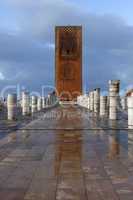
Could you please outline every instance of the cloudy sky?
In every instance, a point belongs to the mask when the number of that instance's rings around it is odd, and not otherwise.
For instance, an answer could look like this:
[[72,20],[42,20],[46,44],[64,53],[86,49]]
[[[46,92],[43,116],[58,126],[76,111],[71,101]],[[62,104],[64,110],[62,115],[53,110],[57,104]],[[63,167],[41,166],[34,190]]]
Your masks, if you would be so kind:
[[5,86],[11,84],[18,84],[31,90],[40,90],[41,85],[54,85],[54,29],[56,25],[83,25],[83,31],[84,41],[83,48],[84,54],[83,58],[84,74],[84,89],[88,90],[97,87],[101,87],[103,91],[107,89],[109,79],[120,79],[122,83],[121,88],[131,87],[133,83],[133,13],[132,15],[133,0],[128,0],[124,1],[120,0],[4,0],[0,2],[0,89]]

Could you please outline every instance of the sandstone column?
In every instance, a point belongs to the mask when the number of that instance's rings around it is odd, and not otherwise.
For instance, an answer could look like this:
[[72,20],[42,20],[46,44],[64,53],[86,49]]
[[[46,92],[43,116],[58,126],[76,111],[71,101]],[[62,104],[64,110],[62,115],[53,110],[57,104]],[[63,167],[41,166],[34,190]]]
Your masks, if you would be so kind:
[[51,96],[51,105],[54,106],[56,101],[56,97],[55,94],[52,93]]
[[42,98],[40,97],[38,97],[37,102],[37,110],[40,111],[42,110]]
[[45,97],[42,97],[42,107],[44,110],[45,106]]
[[88,94],[87,103],[88,107],[87,107],[89,111],[90,109],[90,98]]
[[87,94],[84,94],[82,97],[82,105],[84,108],[88,108],[88,98]]
[[100,96],[100,116],[104,116],[107,115],[107,96]]
[[127,97],[125,96],[121,98],[121,104],[122,108],[124,111],[127,110]]
[[109,83],[109,119],[114,120],[116,120],[118,117],[118,113],[119,97],[119,93],[120,81],[118,80],[110,80]]
[[31,111],[32,113],[37,112],[37,97],[36,96],[32,96],[31,99]]
[[45,97],[45,108],[47,108],[49,103],[48,97]]
[[81,105],[81,97],[82,99],[81,95],[80,96],[79,95],[77,99],[77,103],[80,107]]
[[8,94],[7,101],[7,106],[8,116],[8,120],[15,120],[16,118],[16,113],[17,109],[16,111],[17,107],[17,95],[15,94]]
[[90,98],[90,111],[92,111],[93,113],[94,109],[94,93],[95,92],[91,91],[89,96],[90,96],[89,100]]
[[128,95],[128,128],[133,129],[133,93],[131,93],[129,97]]
[[47,99],[47,106],[49,107],[52,103],[52,101],[51,94],[48,94]]
[[96,88],[94,91],[94,111],[95,113],[99,113],[100,109],[100,88]]
[[26,115],[30,114],[30,97],[28,92],[22,92],[22,115]]

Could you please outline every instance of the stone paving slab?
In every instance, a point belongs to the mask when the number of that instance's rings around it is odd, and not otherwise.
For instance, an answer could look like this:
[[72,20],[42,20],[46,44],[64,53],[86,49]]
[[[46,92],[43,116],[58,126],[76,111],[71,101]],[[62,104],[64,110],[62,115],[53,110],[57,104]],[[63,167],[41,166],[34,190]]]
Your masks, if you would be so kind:
[[[59,107],[54,109],[54,112],[60,112],[63,117],[50,119],[49,117],[45,120],[44,116],[40,116],[29,124],[26,125],[24,129],[19,130],[8,135],[0,140],[0,199],[5,200],[85,200],[132,200],[133,194],[133,151],[131,139],[132,133],[131,131],[111,130],[102,130],[96,117],[93,120],[93,116],[89,117],[89,113],[84,116],[84,111],[80,108],[65,108]],[[47,114],[51,115],[52,110]],[[83,127],[88,128],[87,131]]]

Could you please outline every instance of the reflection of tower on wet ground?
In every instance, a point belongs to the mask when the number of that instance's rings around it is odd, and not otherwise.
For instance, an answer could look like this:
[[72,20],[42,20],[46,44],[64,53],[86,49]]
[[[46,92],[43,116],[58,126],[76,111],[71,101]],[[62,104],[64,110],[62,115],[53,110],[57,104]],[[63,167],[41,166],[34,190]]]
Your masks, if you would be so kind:
[[[65,175],[65,173],[68,173],[70,175],[72,175],[73,174],[71,173],[76,171],[71,169],[75,166],[70,166],[70,168],[69,169],[69,164],[76,164],[77,169],[79,167],[80,169],[80,164],[79,164],[81,159],[81,155],[82,137],[79,131],[74,131],[76,132],[71,131],[67,131],[63,130],[61,131],[59,131],[56,136],[57,136],[57,142],[58,140],[57,149],[57,155],[59,155],[61,163],[60,173]],[[69,173],[70,172],[70,174]]]
[[[82,152],[82,135],[80,131],[78,130],[61,130],[56,132],[56,154],[55,152],[56,166],[55,170],[58,174],[57,193],[56,199],[65,199],[67,195],[71,199],[76,200],[80,198],[81,199],[85,199],[85,191],[83,182],[83,178],[81,166]],[[65,119],[62,119],[58,121],[58,126],[62,127],[62,123],[63,123]],[[77,124],[81,123],[80,120],[82,119],[77,119]]]
[[[60,163],[60,167],[58,180],[57,191],[57,199],[61,199],[60,198],[63,194],[63,196],[65,200],[65,196],[69,193],[69,196],[71,196],[71,199],[78,199],[81,194],[81,197],[84,196],[83,179],[81,171],[81,162],[82,142],[82,137],[80,132],[78,131],[61,131],[57,133],[58,142],[56,159],[57,161],[57,157]],[[59,169],[59,166],[56,168]]]

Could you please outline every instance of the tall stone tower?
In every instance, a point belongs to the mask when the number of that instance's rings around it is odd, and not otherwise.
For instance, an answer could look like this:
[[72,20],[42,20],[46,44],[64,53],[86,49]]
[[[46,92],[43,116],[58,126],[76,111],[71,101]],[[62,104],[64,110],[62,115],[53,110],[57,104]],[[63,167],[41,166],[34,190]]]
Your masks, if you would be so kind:
[[77,96],[79,96],[82,92],[82,27],[80,26],[57,26],[55,29],[55,39],[56,43],[55,54],[55,79],[56,87],[58,94],[58,95],[62,101],[69,101],[76,100]]

